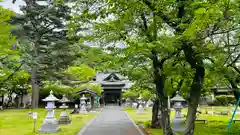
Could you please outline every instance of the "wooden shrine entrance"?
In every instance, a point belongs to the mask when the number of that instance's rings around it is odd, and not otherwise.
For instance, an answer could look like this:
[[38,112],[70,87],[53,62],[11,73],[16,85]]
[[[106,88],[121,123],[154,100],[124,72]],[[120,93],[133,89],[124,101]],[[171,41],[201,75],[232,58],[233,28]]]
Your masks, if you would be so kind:
[[120,88],[119,90],[104,90],[104,99],[105,105],[110,104],[119,104],[119,103],[121,100],[121,96],[122,92]]
[[100,100],[100,104],[106,105],[110,104],[121,105],[122,96],[123,90],[125,90],[131,87],[132,83],[125,77],[120,74],[121,73],[115,72],[98,72],[96,75],[96,76],[91,83],[96,83],[100,84],[103,90],[101,94]]

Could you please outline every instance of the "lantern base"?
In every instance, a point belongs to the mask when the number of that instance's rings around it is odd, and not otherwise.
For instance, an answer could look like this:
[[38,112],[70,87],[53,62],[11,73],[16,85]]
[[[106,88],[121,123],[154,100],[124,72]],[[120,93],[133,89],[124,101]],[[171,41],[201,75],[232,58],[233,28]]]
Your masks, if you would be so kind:
[[186,128],[185,124],[183,119],[178,117],[174,117],[173,122],[173,124],[172,129],[177,132],[183,132]]
[[64,112],[62,112],[58,121],[58,124],[70,124],[71,123],[71,119],[70,118],[67,114],[65,110]]
[[44,123],[41,127],[38,132],[41,133],[55,133],[59,131],[60,129],[60,128],[57,123],[53,124],[54,123]]
[[60,130],[60,128],[57,121],[56,120],[54,116],[54,110],[48,110],[48,113],[41,127],[38,132],[41,133],[55,133]]
[[81,114],[87,114],[88,113],[85,105],[82,105],[79,112]]

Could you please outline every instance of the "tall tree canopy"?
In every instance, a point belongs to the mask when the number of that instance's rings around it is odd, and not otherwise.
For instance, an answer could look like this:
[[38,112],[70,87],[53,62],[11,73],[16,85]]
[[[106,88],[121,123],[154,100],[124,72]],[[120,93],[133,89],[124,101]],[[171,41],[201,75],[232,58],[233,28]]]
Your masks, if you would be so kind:
[[25,5],[20,8],[24,15],[18,15],[12,19],[11,23],[15,24],[19,26],[13,32],[18,38],[22,48],[23,48],[23,57],[25,61],[25,65],[31,75],[32,91],[33,92],[32,97],[32,107],[37,109],[39,98],[39,90],[40,80],[47,76],[51,79],[55,79],[52,77],[56,76],[56,72],[62,71],[63,69],[67,68],[74,58],[75,52],[72,50],[78,50],[75,48],[73,49],[73,45],[66,35],[67,32],[66,27],[66,23],[70,18],[70,9],[65,3],[61,2],[47,1],[49,0],[41,1],[35,0],[33,1],[25,0],[26,5]]
[[[181,0],[177,1],[139,0],[101,1],[92,1],[78,0],[75,6],[78,11],[73,19],[70,30],[76,33],[80,29],[87,29],[91,30],[91,34],[86,39],[99,43],[109,49],[118,59],[125,60],[127,66],[121,66],[121,68],[138,67],[150,63],[147,68],[152,70],[153,78],[153,83],[155,84],[157,94],[160,99],[162,118],[162,124],[164,128],[164,134],[170,135],[173,134],[171,130],[167,108],[167,97],[171,89],[179,89],[178,86],[182,88],[188,100],[188,110],[186,135],[193,135],[194,131],[194,124],[196,112],[200,96],[206,86],[210,84],[210,80],[206,82],[206,77],[217,74],[209,74],[208,70],[215,66],[208,63],[210,58],[219,59],[222,57],[216,57],[216,53],[226,53],[226,47],[221,44],[216,44],[211,39],[214,35],[217,40],[221,39],[220,37],[236,28],[237,20],[236,22],[238,8],[235,6],[237,1],[221,0],[223,1],[185,1]],[[112,46],[121,43],[124,47],[120,49]],[[112,61],[112,65],[116,64],[116,61]],[[137,63],[135,67],[134,62]]]

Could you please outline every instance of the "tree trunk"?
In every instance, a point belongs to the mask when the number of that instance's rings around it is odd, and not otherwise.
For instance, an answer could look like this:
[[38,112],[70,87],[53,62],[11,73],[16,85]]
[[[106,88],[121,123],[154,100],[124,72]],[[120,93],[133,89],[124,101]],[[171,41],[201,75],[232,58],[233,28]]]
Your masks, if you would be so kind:
[[2,101],[1,102],[3,107],[4,105],[4,94],[0,95],[2,96]]
[[39,96],[39,86],[37,76],[37,71],[35,65],[32,69],[31,76],[32,93],[32,109],[38,108]]
[[19,106],[21,107],[25,106],[23,104],[23,98],[24,94],[21,94],[20,101],[20,102]]
[[159,108],[160,107],[159,100],[155,100],[152,108],[152,117],[151,128],[161,128],[161,126],[160,122],[158,118]]
[[138,109],[140,104],[138,103],[140,102],[136,102],[137,104],[136,108]]
[[190,95],[188,105],[187,123],[187,127],[184,134],[187,135],[193,135],[194,133],[195,123],[194,123],[196,118],[196,114],[199,100],[200,99],[201,91],[204,79],[205,71],[203,65],[198,67],[197,66],[193,82],[191,86]]
[[161,122],[163,129],[164,135],[173,135],[173,133],[170,123],[170,110],[168,110],[168,99],[166,98],[162,98],[161,100],[160,98],[161,113]]
[[19,104],[18,106],[19,102],[19,96],[17,95],[14,99],[14,104],[15,102],[14,106],[17,108],[19,108]]
[[225,75],[225,79],[226,77],[227,79],[231,85],[235,99],[236,99],[236,103],[238,100],[240,95],[239,94],[238,90],[238,86],[236,82],[231,78],[227,75]]
[[154,82],[156,86],[156,89],[158,97],[160,100],[161,119],[161,123],[163,128],[163,134],[166,135],[173,135],[173,133],[170,124],[170,120],[168,106],[168,99],[165,94],[164,92],[164,88],[165,78],[163,74],[162,75],[163,69],[163,62],[161,63],[159,62],[158,57],[156,53],[152,52],[153,62],[153,66],[154,72],[153,70],[154,78]]
[[11,91],[8,95],[8,100],[6,106],[8,108],[12,106],[11,102],[12,104],[12,93]]
[[[33,58],[34,62],[32,63],[31,76],[32,93],[32,109],[38,108],[39,98],[39,82],[38,78],[39,79],[37,74],[38,68],[37,62],[38,63],[37,59],[38,55],[39,45],[40,36],[37,34],[35,37],[34,47],[34,51]],[[32,6],[33,3],[29,3],[29,6]]]

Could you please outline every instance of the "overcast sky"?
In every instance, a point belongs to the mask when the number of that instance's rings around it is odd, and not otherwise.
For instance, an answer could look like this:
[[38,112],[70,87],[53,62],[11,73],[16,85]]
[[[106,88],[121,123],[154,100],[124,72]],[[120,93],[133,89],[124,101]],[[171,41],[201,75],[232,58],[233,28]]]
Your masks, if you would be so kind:
[[[5,8],[6,8],[10,9],[16,12],[17,13],[21,13],[20,8],[19,6],[22,5],[24,5],[24,1],[22,0],[16,0],[15,4],[12,3],[12,0],[2,0],[2,2],[0,2],[0,6],[1,5]],[[115,46],[119,47],[123,47],[123,44],[121,43],[115,43]],[[87,44],[91,44],[93,46],[95,45],[91,43],[87,43]]]
[[4,1],[0,3],[0,5],[1,5],[6,8],[10,9],[18,13],[21,13],[19,6],[24,4],[23,0],[16,0],[16,3],[14,4],[13,5],[12,0],[1,0]]

